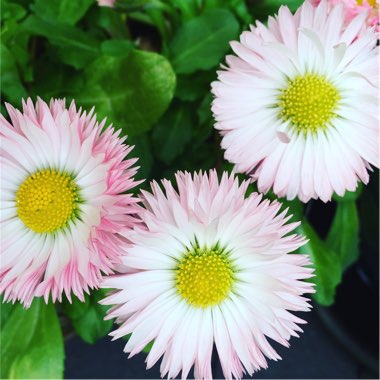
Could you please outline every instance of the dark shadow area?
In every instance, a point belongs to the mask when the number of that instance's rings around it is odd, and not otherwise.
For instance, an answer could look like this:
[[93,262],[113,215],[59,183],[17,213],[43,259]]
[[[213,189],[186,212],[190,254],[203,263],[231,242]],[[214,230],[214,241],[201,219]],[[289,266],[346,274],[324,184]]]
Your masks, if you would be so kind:
[[[299,339],[292,338],[289,350],[274,343],[278,353],[282,356],[282,360],[277,362],[270,361],[268,369],[255,373],[252,378],[269,378],[296,379],[305,378],[324,379],[376,378],[376,374],[370,372],[330,335],[316,313],[314,310],[309,314],[305,313],[301,316],[309,322],[304,327],[304,332]],[[88,345],[76,337],[69,340],[66,345],[66,369],[65,378],[124,378],[128,379],[149,378],[160,378],[159,363],[153,368],[149,370],[145,369],[145,354],[139,354],[129,360],[124,352],[123,354],[124,341],[120,340],[111,342],[109,338],[104,338],[94,345]],[[216,356],[214,352],[213,361],[213,372],[214,378],[224,378]]]

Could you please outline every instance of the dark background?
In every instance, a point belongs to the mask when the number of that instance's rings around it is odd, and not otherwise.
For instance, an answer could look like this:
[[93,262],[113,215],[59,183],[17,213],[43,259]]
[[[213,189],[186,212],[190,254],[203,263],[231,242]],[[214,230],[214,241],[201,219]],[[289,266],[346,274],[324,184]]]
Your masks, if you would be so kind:
[[[314,304],[313,310],[309,313],[300,313],[301,318],[308,320],[308,324],[302,326],[304,332],[299,339],[291,338],[291,347],[287,349],[273,342],[273,344],[282,358],[281,362],[269,361],[269,368],[253,374],[253,378],[270,378],[293,379],[298,378],[329,379],[348,379],[352,378],[367,379],[379,378],[378,371],[379,306],[378,299],[378,281],[371,282],[371,278],[367,277],[363,269],[363,260],[347,271],[343,282],[338,288],[336,301],[333,307],[323,308]],[[73,337],[66,342],[66,349],[65,378],[125,378],[129,379],[144,378],[160,378],[159,367],[160,361],[150,370],[145,369],[145,360],[146,354],[141,353],[128,360],[123,350],[125,344],[123,340],[111,341],[109,337],[104,338],[93,345],[86,344],[78,337]],[[213,360],[213,378],[223,378],[223,374],[218,363],[218,359],[214,351]]]

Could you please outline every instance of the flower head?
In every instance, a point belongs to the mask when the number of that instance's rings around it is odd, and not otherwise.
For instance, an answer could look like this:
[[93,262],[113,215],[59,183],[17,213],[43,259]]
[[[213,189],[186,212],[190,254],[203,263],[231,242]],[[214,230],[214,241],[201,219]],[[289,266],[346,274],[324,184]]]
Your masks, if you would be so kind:
[[126,239],[121,235],[136,225],[136,199],[126,192],[136,185],[133,177],[136,171],[132,166],[137,159],[123,160],[132,148],[122,144],[125,138],[118,138],[119,132],[110,127],[104,129],[105,120],[98,125],[93,110],[88,114],[76,109],[74,101],[67,110],[63,100],[51,100],[50,107],[39,98],[35,107],[29,98],[23,105],[23,113],[7,105],[11,123],[0,115],[2,144],[0,152],[1,174],[1,223],[2,227],[0,271],[0,293],[4,295],[4,299],[19,300],[28,307],[35,296],[44,296],[46,302],[51,294],[53,301],[61,298],[63,291],[70,300],[72,292],[83,301],[83,292],[98,286],[102,273],[111,274],[115,263],[119,262],[120,244]]
[[[376,31],[380,33],[380,18],[379,14],[380,0],[327,0],[329,8],[333,8],[336,4],[342,3],[344,7],[345,23],[346,25],[354,19],[359,13],[363,12],[367,12],[367,17],[366,22],[367,26],[375,27]],[[320,4],[321,0],[312,0],[312,5],[316,6]]]
[[278,196],[292,199],[297,196],[305,202],[314,197],[328,202],[334,192],[342,196],[346,190],[355,191],[359,179],[366,184],[369,180],[368,169],[373,165],[379,167],[378,143],[379,131],[377,106],[378,102],[378,87],[377,36],[373,29],[365,28],[366,13],[360,13],[345,28],[342,3],[328,11],[327,1],[323,1],[315,8],[306,0],[293,16],[287,7],[281,7],[278,16],[269,18],[268,28],[259,22],[247,32],[241,33],[240,42],[232,42],[231,46],[237,56],[226,56],[227,66],[218,72],[218,81],[213,83],[212,90],[215,96],[212,107],[216,122],[215,127],[220,131],[226,159],[235,164],[236,170],[250,175],[257,183],[259,191],[266,192],[271,188]]
[[163,180],[164,192],[155,181],[151,184],[153,193],[143,192],[144,209],[140,212],[145,228],[136,227],[128,236],[132,243],[121,260],[127,273],[105,278],[102,287],[117,289],[102,302],[114,306],[110,311],[109,318],[115,318],[121,325],[112,335],[116,338],[132,333],[124,351],[132,356],[142,350],[150,341],[155,340],[146,361],[149,369],[162,357],[161,374],[173,379],[182,370],[182,378],[186,378],[193,364],[196,379],[210,379],[212,350],[215,343],[225,377],[241,378],[245,370],[250,374],[262,367],[267,367],[266,357],[276,360],[280,357],[267,341],[268,337],[287,347],[289,338],[301,330],[296,323],[306,323],[290,311],[309,311],[308,300],[300,295],[313,292],[313,284],[302,280],[313,276],[307,256],[291,253],[306,242],[303,238],[294,234],[288,235],[299,223],[287,224],[286,210],[278,215],[281,205],[277,202],[262,201],[262,196],[255,193],[245,198],[248,182],[239,184],[237,179],[225,173],[219,183],[216,172],[212,171],[208,174],[176,173],[177,192],[169,181]]

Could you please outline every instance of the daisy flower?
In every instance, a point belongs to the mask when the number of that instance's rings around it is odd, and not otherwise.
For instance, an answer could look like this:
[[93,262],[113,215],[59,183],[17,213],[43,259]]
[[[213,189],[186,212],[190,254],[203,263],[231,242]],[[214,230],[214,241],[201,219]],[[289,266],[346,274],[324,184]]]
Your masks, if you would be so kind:
[[220,131],[226,159],[235,164],[236,171],[249,174],[257,183],[259,191],[266,192],[271,188],[277,196],[293,199],[297,196],[305,203],[312,198],[319,198],[327,202],[335,191],[340,197],[346,190],[355,191],[359,180],[365,183],[369,181],[368,170],[373,166],[379,167],[378,141],[379,137],[378,108],[378,64],[377,35],[373,28],[365,28],[366,12],[361,12],[344,28],[343,4],[336,5],[329,12],[327,2],[323,1],[315,8],[307,0],[293,16],[285,5],[280,8],[278,16],[269,18],[267,27],[259,22],[249,31],[242,33],[239,42],[232,42],[231,47],[237,56],[226,56],[227,67],[218,72],[218,81],[213,83],[212,90],[215,97],[212,108],[216,121],[215,128]]
[[312,276],[312,269],[304,266],[309,265],[308,256],[290,253],[305,243],[304,238],[294,234],[288,235],[299,223],[287,224],[286,210],[278,215],[281,205],[277,202],[262,201],[261,195],[253,193],[245,199],[248,181],[239,185],[237,178],[224,173],[220,182],[215,171],[208,174],[176,173],[177,192],[169,181],[163,179],[164,192],[156,182],[151,184],[153,193],[143,192],[144,209],[140,214],[146,228],[137,227],[128,236],[132,243],[121,262],[131,273],[106,277],[101,286],[116,290],[102,302],[113,306],[107,318],[115,318],[122,325],[112,334],[115,339],[132,333],[124,351],[133,356],[153,340],[153,345],[147,357],[147,368],[152,367],[163,354],[161,369],[162,377],[175,378],[182,370],[182,378],[186,378],[193,365],[195,379],[212,379],[211,360],[214,343],[226,378],[241,378],[246,371],[250,374],[262,367],[267,368],[266,357],[276,360],[281,358],[268,342],[267,337],[285,346],[289,346],[288,340],[302,331],[296,323],[306,323],[290,311],[308,311],[310,306],[302,294],[313,292],[313,283],[302,281]]
[[93,110],[88,114],[77,109],[73,101],[67,110],[63,100],[51,100],[50,107],[39,98],[35,107],[29,98],[23,105],[23,113],[7,105],[11,123],[0,115],[0,133],[2,140],[0,152],[1,176],[1,220],[0,292],[6,300],[20,301],[27,307],[35,296],[44,296],[46,303],[50,294],[53,301],[60,300],[64,291],[70,301],[72,292],[83,302],[83,292],[98,286],[102,273],[111,274],[114,263],[119,261],[120,250],[118,246],[126,240],[120,235],[135,225],[136,199],[126,192],[136,185],[133,177],[137,170],[131,167],[137,159],[123,160],[132,148],[122,144],[125,138],[119,138],[120,131],[115,131],[111,126],[103,129],[105,120],[98,125]]
[[[366,25],[375,27],[377,32],[380,32],[380,18],[379,14],[380,2],[379,0],[327,0],[329,8],[331,8],[337,4],[342,3],[344,7],[345,15],[345,24],[347,24],[356,16],[361,12],[366,11],[367,13]],[[312,0],[312,5],[318,5],[322,0]]]

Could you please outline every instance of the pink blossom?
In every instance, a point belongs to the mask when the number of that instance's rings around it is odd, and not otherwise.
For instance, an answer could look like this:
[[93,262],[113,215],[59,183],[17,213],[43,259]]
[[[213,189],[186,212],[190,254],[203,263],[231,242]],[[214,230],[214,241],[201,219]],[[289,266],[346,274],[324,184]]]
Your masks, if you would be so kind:
[[129,192],[137,183],[133,180],[136,170],[133,166],[137,159],[124,159],[133,148],[123,144],[126,137],[120,138],[120,130],[105,126],[106,120],[98,123],[93,109],[88,113],[77,110],[74,101],[67,110],[64,100],[51,100],[50,107],[39,98],[35,106],[29,98],[23,105],[23,113],[8,104],[7,109],[12,123],[0,115],[2,145],[0,153],[1,171],[1,225],[2,229],[0,271],[0,291],[5,300],[20,301],[28,307],[35,296],[43,296],[47,302],[50,295],[53,301],[61,299],[63,291],[71,301],[71,291],[83,302],[83,293],[98,286],[103,274],[111,274],[122,252],[121,245],[127,243],[124,236],[136,223],[137,200]]

